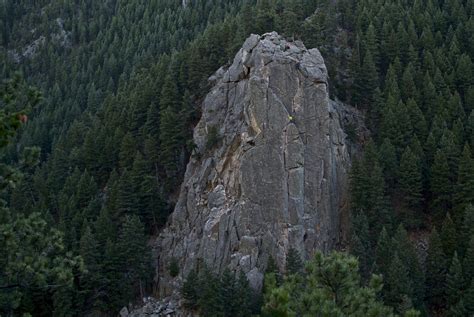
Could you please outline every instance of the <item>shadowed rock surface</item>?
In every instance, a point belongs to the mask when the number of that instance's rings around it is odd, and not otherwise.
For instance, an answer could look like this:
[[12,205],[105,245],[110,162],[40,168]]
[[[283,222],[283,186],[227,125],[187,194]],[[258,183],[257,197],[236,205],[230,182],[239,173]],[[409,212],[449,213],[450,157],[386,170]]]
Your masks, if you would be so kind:
[[[261,35],[251,35],[245,42],[230,67],[220,69],[209,79],[215,84],[203,103],[201,119],[194,131],[194,141],[198,149],[188,165],[178,202],[166,228],[157,240],[158,263],[157,274],[160,295],[168,295],[178,291],[178,286],[193,267],[206,264],[216,272],[221,272],[227,267],[245,272],[252,286],[260,289],[268,257],[272,255],[282,271],[289,248],[294,247],[306,259],[317,250],[326,251],[336,247],[342,238],[341,222],[344,218],[348,203],[348,176],[352,156],[358,152],[360,146],[350,140],[344,131],[347,125],[365,135],[361,116],[354,109],[328,99],[327,72],[322,56],[317,49],[306,49],[301,42],[288,42],[274,32]],[[169,262],[176,260],[179,265],[179,277],[172,278],[168,271]]]

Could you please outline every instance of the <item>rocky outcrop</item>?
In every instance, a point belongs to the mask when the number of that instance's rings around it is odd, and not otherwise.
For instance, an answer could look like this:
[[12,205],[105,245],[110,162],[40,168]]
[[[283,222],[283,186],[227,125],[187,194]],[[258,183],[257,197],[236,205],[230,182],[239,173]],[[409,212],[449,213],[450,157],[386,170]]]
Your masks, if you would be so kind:
[[179,303],[170,298],[165,298],[161,300],[158,300],[152,297],[145,297],[142,302],[140,306],[134,309],[133,308],[129,311],[128,307],[123,307],[119,313],[119,317],[173,317],[178,316],[189,317],[193,317],[191,313],[185,313],[178,309]]
[[[348,174],[351,164],[351,158],[358,149],[358,142],[353,142],[345,132],[345,127],[363,131],[362,119],[354,109],[328,99],[327,72],[322,56],[317,49],[306,49],[300,41],[288,42],[274,32],[260,36],[252,35],[247,39],[229,67],[220,69],[209,79],[215,84],[203,103],[201,119],[194,131],[194,141],[197,148],[187,167],[178,202],[166,228],[157,240],[158,258],[157,277],[161,295],[176,291],[181,279],[194,267],[205,264],[217,272],[221,272],[227,267],[233,270],[242,270],[255,288],[260,288],[268,256],[272,255],[282,271],[289,248],[296,248],[303,258],[308,258],[317,250],[326,251],[336,247],[341,240],[340,224],[348,204]],[[177,261],[181,273],[175,278],[169,276],[168,268],[170,261]]]

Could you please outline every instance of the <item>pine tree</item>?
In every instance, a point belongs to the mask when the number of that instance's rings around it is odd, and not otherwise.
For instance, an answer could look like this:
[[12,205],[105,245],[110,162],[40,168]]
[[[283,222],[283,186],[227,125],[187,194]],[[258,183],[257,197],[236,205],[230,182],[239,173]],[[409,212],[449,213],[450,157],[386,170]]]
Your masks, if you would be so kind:
[[350,247],[351,253],[358,258],[360,273],[363,279],[368,279],[370,275],[370,270],[372,266],[371,237],[369,231],[369,223],[366,216],[364,212],[360,212],[359,214],[354,215],[351,224],[351,242]]
[[294,277],[286,280],[282,286],[277,288],[272,284],[266,296],[263,310],[264,316],[289,316],[299,314],[307,314],[313,316],[364,316],[371,315],[375,316],[390,315],[392,311],[377,300],[377,295],[382,286],[380,278],[374,276],[366,287],[361,286],[358,266],[355,258],[342,253],[333,252],[327,256],[317,253],[312,261],[308,262],[308,272],[304,277],[304,281]]
[[412,301],[413,291],[407,268],[400,259],[397,253],[392,256],[392,260],[387,272],[387,275],[384,286],[384,302],[391,306],[399,313],[403,313],[413,307]]
[[387,276],[390,264],[392,263],[391,258],[392,260],[393,244],[384,226],[378,238],[375,254],[375,266],[376,264],[375,272],[383,275],[381,276]]
[[130,169],[132,165],[135,154],[137,149],[136,146],[136,142],[133,137],[131,133],[127,133],[124,137],[123,139],[120,147],[119,158],[120,167],[123,169],[128,168]]
[[474,280],[473,278],[469,286],[465,293],[464,300],[464,305],[468,314],[468,316],[473,314],[474,312]]
[[392,221],[385,193],[385,185],[382,168],[380,166],[377,153],[373,143],[369,143],[366,148],[363,160],[354,164],[351,173],[351,208],[355,214],[363,212],[367,218],[370,230],[370,240],[374,242],[383,226],[389,227]]
[[458,252],[461,258],[463,258],[471,238],[474,234],[474,205],[468,205],[464,211],[461,223],[457,223],[457,229],[458,237],[457,235],[458,243]]
[[401,261],[407,270],[409,279],[411,282],[413,292],[410,299],[415,307],[419,309],[423,308],[424,294],[424,274],[416,251],[412,242],[409,237],[407,232],[402,225],[399,225],[392,239],[392,252],[397,252]]
[[458,176],[456,186],[456,191],[454,196],[456,205],[458,211],[462,211],[470,204],[474,204],[474,160],[471,156],[471,151],[469,145],[465,144],[459,163]]
[[396,178],[399,172],[398,171],[399,163],[397,159],[396,151],[389,138],[385,138],[379,149],[379,155],[381,164],[383,168],[384,173],[384,177],[386,181],[389,188],[393,186]]
[[430,241],[426,261],[426,299],[429,305],[433,307],[443,307],[445,302],[446,271],[447,271],[446,256],[443,251],[442,243],[436,229],[433,229],[430,237]]
[[446,216],[442,225],[442,229],[440,235],[441,240],[443,245],[443,249],[444,253],[448,256],[448,258],[452,257],[452,256],[456,249],[457,245],[457,234],[455,226],[453,222],[449,213]]
[[206,267],[201,273],[200,283],[201,295],[198,302],[199,307],[201,312],[203,316],[212,316],[220,314],[219,291],[219,286],[220,282],[218,278]]
[[179,166],[178,161],[178,157],[181,144],[179,144],[180,134],[178,113],[179,109],[178,108],[179,100],[177,87],[171,76],[168,75],[165,80],[161,94],[160,101],[161,112],[160,123],[160,159],[166,170],[167,174],[170,178],[176,177],[177,170]]
[[401,86],[402,98],[404,102],[408,102],[411,98],[414,101],[419,99],[417,95],[416,85],[415,84],[413,76],[413,70],[412,65],[408,65],[405,69],[402,76],[401,81]]
[[198,303],[200,295],[199,284],[199,277],[197,271],[193,268],[188,274],[185,280],[181,289],[181,293],[185,301],[184,306],[189,309],[194,310],[198,308]]
[[440,150],[444,152],[446,156],[450,172],[450,179],[452,183],[456,182],[457,176],[456,178],[458,168],[460,153],[460,146],[458,142],[455,138],[455,136],[450,130],[446,129],[443,133],[439,142],[440,144]]
[[467,313],[467,311],[464,304],[464,300],[461,298],[457,303],[449,307],[449,308],[447,311],[448,316],[457,317],[461,317],[468,316]]
[[376,66],[380,65],[380,60],[378,42],[374,25],[371,23],[367,29],[365,36],[365,45],[366,49],[371,55]]
[[94,225],[95,238],[99,247],[99,250],[105,250],[106,245],[107,241],[115,241],[117,233],[117,229],[116,225],[112,220],[108,211],[107,208],[102,208],[101,212],[100,212],[99,216],[95,222]]
[[101,284],[102,288],[102,292],[99,293],[96,300],[102,303],[101,308],[100,306],[102,312],[106,312],[112,307],[118,307],[124,300],[126,301],[129,294],[130,284],[124,284],[130,281],[124,281],[122,256],[118,246],[109,239],[105,242],[103,259],[101,263],[102,266],[101,271],[103,275]]
[[[270,255],[267,261],[267,266],[265,271],[265,275],[272,274],[273,274],[275,278],[276,286],[279,286],[281,283],[283,278],[278,267],[276,262],[272,256]],[[265,289],[265,284],[263,287],[264,291]]]
[[261,34],[272,31],[274,28],[275,19],[275,15],[273,6],[271,2],[267,0],[262,0],[258,2],[257,8],[257,13],[255,19],[255,29],[257,33]]
[[238,305],[236,296],[237,294],[237,290],[235,278],[234,274],[229,271],[231,270],[225,269],[220,279],[220,284],[218,288],[219,292],[218,291],[219,310],[223,316],[237,316],[240,307]]
[[299,253],[296,249],[292,248],[290,248],[287,255],[286,260],[286,271],[287,275],[291,275],[295,274],[302,273],[303,267],[303,263],[301,257]]
[[459,260],[456,252],[454,252],[449,270],[446,277],[446,297],[449,310],[450,309],[456,306],[461,299],[462,290],[464,285],[462,269],[461,264]]
[[474,234],[469,240],[468,246],[463,261],[463,265],[464,277],[468,287],[470,281],[474,281]]
[[125,169],[122,174],[118,183],[117,192],[117,215],[121,218],[127,215],[137,215],[138,213],[137,209],[138,205],[137,193],[134,191],[131,171]]
[[409,209],[409,214],[406,215],[405,222],[408,226],[418,226],[420,218],[419,213],[421,210],[423,200],[422,189],[422,179],[420,162],[418,157],[412,151],[408,146],[400,159],[399,180],[399,187],[402,194],[405,207]]
[[411,118],[411,124],[416,135],[419,139],[423,140],[427,137],[428,133],[428,127],[426,122],[425,117],[419,107],[415,100],[411,98],[407,100],[406,106],[407,110],[410,118]]
[[437,150],[434,157],[434,161],[431,167],[430,189],[433,196],[432,206],[439,219],[443,217],[446,210],[449,210],[453,191],[453,187],[450,178],[450,173],[448,164],[447,159],[443,151]]
[[149,232],[151,228],[157,228],[159,224],[159,215],[158,214],[163,206],[153,173],[151,164],[146,160],[140,152],[137,152],[130,174],[131,186],[129,189],[135,195],[135,209],[137,214],[148,229]]
[[[140,296],[143,298],[145,282],[150,275],[151,253],[146,244],[147,240],[145,233],[144,227],[138,216],[134,215],[125,217],[119,237],[117,246],[120,253],[124,260],[122,271],[126,278],[126,285],[130,286],[138,285],[140,292]],[[128,294],[130,299],[132,294]]]
[[377,70],[372,56],[369,50],[365,55],[363,60],[362,65],[360,72],[356,78],[354,84],[358,93],[354,96],[354,100],[357,105],[361,107],[366,109],[370,109],[374,102],[374,94],[378,85],[379,79]]

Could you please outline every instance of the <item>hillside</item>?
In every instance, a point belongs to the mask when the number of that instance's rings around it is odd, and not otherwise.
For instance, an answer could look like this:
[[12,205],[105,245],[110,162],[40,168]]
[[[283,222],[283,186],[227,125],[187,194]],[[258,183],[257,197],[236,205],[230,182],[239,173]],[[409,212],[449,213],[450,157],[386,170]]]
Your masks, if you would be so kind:
[[[4,208],[1,247],[6,255],[0,264],[0,315],[14,316],[29,312],[34,316],[54,316],[115,315],[124,306],[148,294],[158,295],[154,267],[158,255],[149,248],[168,222],[175,224],[183,198],[179,196],[187,164],[201,162],[194,156],[203,146],[194,138],[204,117],[218,120],[208,113],[205,98],[215,83],[207,79],[221,67],[229,67],[248,35],[277,31],[289,44],[301,39],[307,49],[318,48],[327,66],[327,97],[355,108],[364,116],[370,135],[360,159],[353,160],[349,178],[331,192],[350,187],[345,224],[341,233],[350,252],[357,257],[363,284],[375,273],[383,275],[384,283],[380,298],[399,315],[414,307],[423,315],[466,316],[474,311],[474,208],[474,2],[470,0],[423,0],[419,1],[357,0],[200,1],[142,0],[76,0],[6,1],[1,2],[0,75],[6,81],[20,71],[25,81],[2,83],[2,120],[31,104],[24,117],[13,116],[1,133],[9,137],[9,145],[2,149],[2,203]],[[58,257],[46,256],[45,276],[32,278],[22,266],[42,252],[26,243],[21,254],[22,227],[23,220],[44,222],[38,239],[46,246],[54,240]],[[298,239],[293,239],[275,255],[279,274],[287,273],[287,258],[309,259]],[[159,269],[170,275],[186,273],[192,268],[171,254]],[[219,315],[219,304],[199,303],[191,305],[192,309]],[[358,124],[342,127],[349,141],[359,138]],[[260,191],[262,186],[253,190],[265,202],[272,194]],[[35,94],[27,88],[35,85],[43,97],[36,103]],[[225,124],[216,120],[216,138]],[[219,293],[217,283],[202,289]],[[10,179],[12,168],[23,176]],[[270,169],[260,177],[264,179],[275,171]],[[339,232],[327,239],[338,240]],[[73,258],[75,265],[65,265]],[[262,270],[270,264],[261,262]],[[218,138],[211,144],[220,146]],[[9,242],[13,236],[18,245]]]

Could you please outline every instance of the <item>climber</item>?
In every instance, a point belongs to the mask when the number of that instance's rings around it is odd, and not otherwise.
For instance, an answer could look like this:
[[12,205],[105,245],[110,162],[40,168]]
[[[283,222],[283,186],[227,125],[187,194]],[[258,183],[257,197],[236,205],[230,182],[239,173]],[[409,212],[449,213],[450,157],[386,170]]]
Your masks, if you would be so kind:
[[293,116],[289,115],[288,118],[291,123],[295,122],[294,121],[294,120]]

